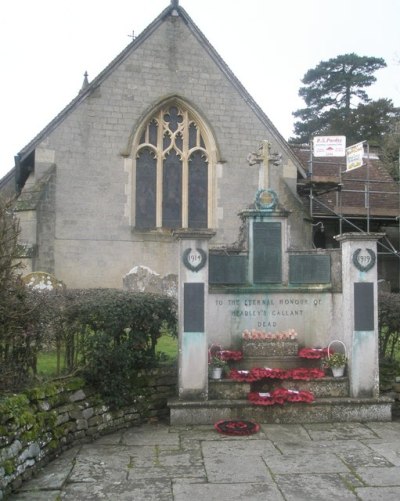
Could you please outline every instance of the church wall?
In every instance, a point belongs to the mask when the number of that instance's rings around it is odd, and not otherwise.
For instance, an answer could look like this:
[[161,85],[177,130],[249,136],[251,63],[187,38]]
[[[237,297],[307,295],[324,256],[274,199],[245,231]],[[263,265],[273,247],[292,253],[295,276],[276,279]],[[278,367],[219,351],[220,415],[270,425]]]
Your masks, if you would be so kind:
[[[207,54],[180,17],[169,17],[153,34],[138,47],[78,106],[53,131],[42,146],[51,153],[57,168],[55,203],[56,210],[54,272],[67,286],[78,287],[100,286],[113,287],[122,286],[122,278],[134,265],[143,264],[162,274],[177,272],[176,246],[172,237],[156,231],[146,234],[132,231],[130,220],[130,209],[132,189],[129,168],[130,147],[132,136],[146,113],[168,96],[176,95],[189,102],[210,125],[217,143],[216,192],[215,208],[217,233],[211,244],[231,243],[237,239],[240,221],[236,214],[253,201],[258,188],[259,166],[249,166],[246,160],[248,154],[256,150],[261,140],[269,140],[272,145],[271,151],[283,153],[282,165],[274,169],[286,170],[292,178],[293,167],[278,143],[216,64]],[[297,209],[296,223],[301,219],[297,205],[286,192],[285,197],[286,209]],[[46,240],[43,236],[40,241],[45,245]],[[279,185],[272,187],[279,191]]]

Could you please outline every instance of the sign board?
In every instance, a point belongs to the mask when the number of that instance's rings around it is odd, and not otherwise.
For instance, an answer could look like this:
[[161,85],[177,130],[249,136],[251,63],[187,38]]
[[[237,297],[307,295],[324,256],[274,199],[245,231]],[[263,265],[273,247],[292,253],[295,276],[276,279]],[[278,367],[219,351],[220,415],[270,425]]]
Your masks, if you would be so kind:
[[361,167],[363,164],[364,144],[365,143],[361,142],[346,148],[346,170],[349,171]]
[[313,138],[313,153],[315,157],[344,157],[346,148],[346,136],[317,136]]

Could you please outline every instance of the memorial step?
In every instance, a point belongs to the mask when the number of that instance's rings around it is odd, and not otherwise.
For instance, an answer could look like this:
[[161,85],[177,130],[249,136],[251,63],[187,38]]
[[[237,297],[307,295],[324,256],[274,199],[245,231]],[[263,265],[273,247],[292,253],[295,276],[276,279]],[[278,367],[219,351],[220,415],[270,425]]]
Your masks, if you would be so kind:
[[250,404],[248,400],[238,400],[234,399],[228,400],[184,401],[177,398],[169,400],[168,404],[170,409],[170,425],[211,425],[222,419],[252,419],[259,423],[280,424],[300,424],[309,423],[391,421],[393,399],[386,397],[357,399],[348,397],[337,397],[335,398],[323,398],[317,399],[312,403],[287,403],[283,405],[259,406]]
[[344,397],[349,397],[349,382],[347,377],[324,377],[324,378],[309,380],[310,381],[289,379],[285,380],[264,380],[255,382],[251,384],[251,391],[266,392],[271,391],[279,387],[299,391],[307,391],[312,393],[315,398]]
[[222,379],[220,380],[210,380],[208,389],[209,393],[209,397],[211,400],[218,399],[247,399],[247,394],[251,391],[251,387],[250,383],[242,382],[238,382],[234,380],[230,379]]
[[244,382],[239,382],[231,379],[209,380],[209,399],[213,400],[220,399],[246,399],[247,395],[250,391],[269,392],[279,387],[299,391],[308,391],[312,393],[315,398],[346,397],[349,395],[349,383],[347,377],[340,377],[336,378],[330,377],[310,380],[309,381],[288,379],[287,380],[267,379],[250,383]]
[[233,361],[229,363],[232,368],[241,369],[262,368],[266,367],[273,368],[289,369],[303,367],[309,368],[316,367],[321,368],[321,360],[317,359],[307,359],[296,356],[247,356],[239,361]]

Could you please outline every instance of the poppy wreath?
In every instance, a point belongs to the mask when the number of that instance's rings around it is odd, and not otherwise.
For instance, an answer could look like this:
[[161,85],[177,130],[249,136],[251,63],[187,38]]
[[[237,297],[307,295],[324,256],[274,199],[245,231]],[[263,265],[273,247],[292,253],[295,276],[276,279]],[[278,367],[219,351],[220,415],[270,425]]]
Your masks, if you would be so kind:
[[298,355],[300,358],[313,359],[319,359],[326,358],[328,355],[328,348],[303,348],[299,350]]
[[314,395],[310,392],[306,391],[288,390],[288,393],[286,398],[288,402],[299,402],[312,403],[314,400]]
[[260,380],[265,378],[276,379],[288,379],[290,376],[289,371],[283,370],[285,369],[275,368],[254,368],[250,371],[257,379],[255,380]]
[[250,392],[247,396],[248,400],[255,405],[260,405],[267,406],[274,405],[278,403],[272,395],[271,393]]
[[243,370],[231,369],[230,373],[229,374],[229,378],[235,380],[239,382],[248,382],[250,383],[258,380],[256,376],[252,373],[252,371],[247,370]]
[[239,382],[253,382],[265,379],[278,379],[283,380],[285,379],[308,380],[321,378],[325,376],[325,372],[321,369],[315,368],[299,368],[287,370],[276,368],[277,369],[265,368],[254,368],[250,370],[239,370],[233,369],[230,371],[229,378],[233,379]]
[[219,351],[219,356],[221,360],[228,361],[240,361],[243,357],[243,355],[241,351],[226,350],[223,350]]
[[214,428],[220,433],[228,435],[241,436],[253,434],[258,432],[260,428],[258,424],[252,421],[246,420],[221,420],[214,424]]
[[290,372],[290,378],[296,380],[304,380],[308,381],[312,379],[317,379],[321,378],[325,376],[325,374],[324,370],[317,368],[298,368],[287,371]]
[[255,405],[268,406],[277,404],[282,405],[286,402],[296,403],[294,402],[312,403],[314,400],[314,396],[311,392],[305,391],[290,390],[283,388],[278,388],[270,393],[250,392],[247,399]]

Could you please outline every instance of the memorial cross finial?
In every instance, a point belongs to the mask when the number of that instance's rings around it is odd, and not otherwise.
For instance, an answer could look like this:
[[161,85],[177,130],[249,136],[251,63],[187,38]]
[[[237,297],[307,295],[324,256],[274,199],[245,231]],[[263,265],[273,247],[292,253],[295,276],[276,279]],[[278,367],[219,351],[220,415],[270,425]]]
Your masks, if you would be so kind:
[[282,155],[279,153],[270,153],[271,145],[268,140],[263,140],[260,145],[257,152],[249,154],[247,158],[249,165],[259,164],[261,169],[260,174],[260,189],[269,189],[269,171],[271,163],[276,166],[280,164]]

